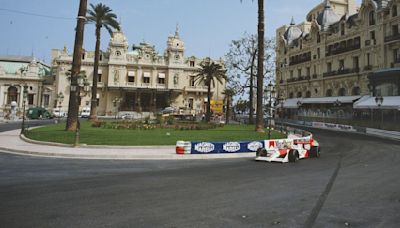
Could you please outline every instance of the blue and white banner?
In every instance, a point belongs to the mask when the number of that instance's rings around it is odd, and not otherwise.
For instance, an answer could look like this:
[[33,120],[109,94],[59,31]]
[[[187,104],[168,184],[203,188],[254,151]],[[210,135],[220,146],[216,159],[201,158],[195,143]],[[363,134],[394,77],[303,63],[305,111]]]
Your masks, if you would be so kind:
[[264,142],[265,141],[262,140],[258,141],[245,141],[215,142],[192,142],[191,154],[200,154],[221,153],[239,153],[252,152],[256,152],[258,148],[260,148],[264,147]]

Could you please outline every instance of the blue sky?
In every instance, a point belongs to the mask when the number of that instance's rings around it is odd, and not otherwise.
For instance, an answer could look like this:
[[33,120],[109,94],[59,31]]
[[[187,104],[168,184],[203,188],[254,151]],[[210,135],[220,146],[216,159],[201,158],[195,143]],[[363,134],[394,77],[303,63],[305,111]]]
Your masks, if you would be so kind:
[[[228,50],[230,41],[241,37],[244,32],[255,33],[257,28],[257,1],[243,0],[241,4],[239,0],[120,0],[91,0],[87,1],[94,4],[101,2],[110,7],[118,16],[122,23],[123,30],[127,36],[130,45],[145,41],[152,43],[161,54],[165,48],[168,35],[174,33],[177,22],[179,24],[180,34],[185,43],[187,56],[193,56],[204,57],[209,56],[216,58],[223,57]],[[74,31],[79,0],[0,0],[0,27],[2,31],[0,38],[0,55],[29,55],[33,54],[38,58],[50,63],[50,53],[52,48],[62,49],[65,44],[69,50],[73,50]],[[323,0],[265,0],[266,30],[266,36],[271,37],[275,36],[275,29],[285,24],[289,24],[291,17],[295,18],[296,23],[303,21],[307,12]],[[86,25],[85,30],[85,39],[84,46],[86,50],[94,50],[94,25]],[[53,16],[66,19],[48,18],[10,12],[9,10],[28,12],[34,14]],[[110,37],[104,29],[102,35],[102,50],[106,49]],[[356,0],[360,4],[361,0]]]

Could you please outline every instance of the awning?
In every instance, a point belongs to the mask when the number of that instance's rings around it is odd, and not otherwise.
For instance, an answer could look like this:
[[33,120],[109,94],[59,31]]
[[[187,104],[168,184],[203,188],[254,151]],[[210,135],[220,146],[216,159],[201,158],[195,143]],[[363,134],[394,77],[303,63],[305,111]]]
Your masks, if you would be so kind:
[[128,71],[128,76],[135,76],[135,71]]
[[158,76],[158,78],[165,78],[165,73],[159,73]]
[[144,72],[143,76],[146,77],[150,77],[150,72]]
[[365,96],[358,101],[354,103],[353,108],[358,109],[395,109],[400,110],[400,96],[385,96],[383,97],[383,101],[381,106],[378,106],[375,100],[375,97]]
[[287,99],[284,101],[283,108],[298,108],[298,104],[299,100],[300,102],[304,99],[300,98],[290,98],[292,99]]
[[333,103],[337,101],[339,101],[342,103],[352,103],[356,100],[360,98],[362,96],[338,96],[336,97],[326,97],[308,98],[304,98],[301,100],[302,104],[328,104]]

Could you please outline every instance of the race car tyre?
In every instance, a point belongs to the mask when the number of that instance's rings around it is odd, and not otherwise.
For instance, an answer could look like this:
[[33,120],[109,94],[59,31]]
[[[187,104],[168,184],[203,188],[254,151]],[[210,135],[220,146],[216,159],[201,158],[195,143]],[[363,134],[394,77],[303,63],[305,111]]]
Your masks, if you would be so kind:
[[311,147],[311,148],[309,152],[309,156],[313,158],[319,158],[320,156],[320,148],[318,146],[315,146]]
[[265,148],[258,148],[256,152],[256,156],[264,156],[264,158],[267,154],[267,152]]
[[288,160],[289,162],[293,162],[293,163],[297,161],[298,159],[299,161],[299,155],[297,150],[295,150],[291,149],[289,152],[288,156]]

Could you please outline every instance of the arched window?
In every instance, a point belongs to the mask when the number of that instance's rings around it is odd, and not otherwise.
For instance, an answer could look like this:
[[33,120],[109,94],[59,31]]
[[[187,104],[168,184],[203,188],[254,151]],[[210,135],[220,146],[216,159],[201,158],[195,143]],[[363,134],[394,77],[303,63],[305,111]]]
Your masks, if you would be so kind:
[[18,91],[16,87],[12,86],[10,88],[9,86],[7,93],[8,91],[7,104],[11,104],[12,101],[17,101],[17,97],[18,97],[17,91]]
[[306,93],[306,98],[310,98],[311,97],[311,93],[312,92],[308,91]]
[[338,91],[338,96],[346,96],[346,89],[344,88],[340,88]]
[[375,25],[375,13],[373,10],[369,12],[369,25]]
[[397,15],[397,5],[393,5],[392,8],[392,17],[396,17]]
[[297,98],[301,98],[302,96],[302,92],[298,92],[297,94]]
[[360,87],[357,86],[352,89],[352,94],[353,96],[360,95],[361,94],[361,90]]
[[293,92],[292,91],[289,95],[289,98],[293,98],[294,96]]
[[332,89],[328,89],[326,92],[326,97],[332,97],[333,93]]

